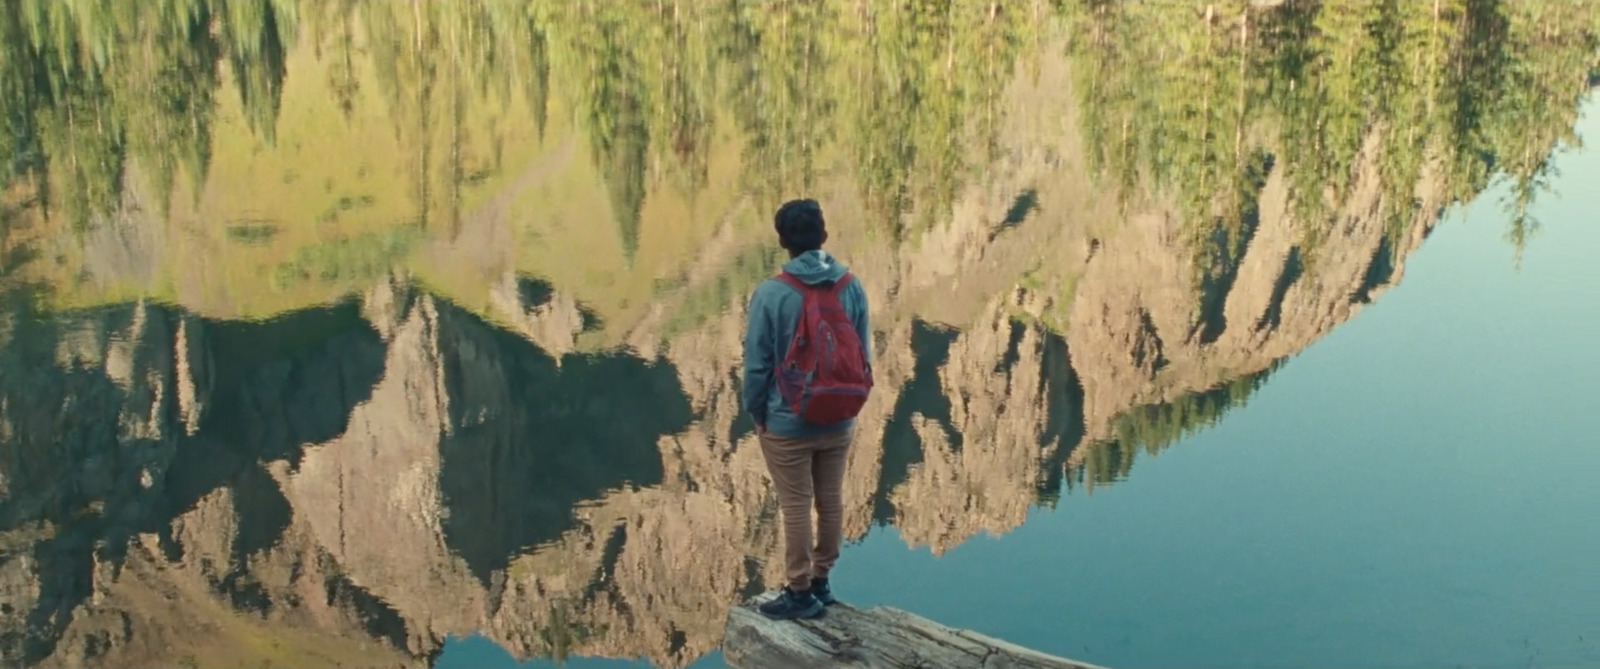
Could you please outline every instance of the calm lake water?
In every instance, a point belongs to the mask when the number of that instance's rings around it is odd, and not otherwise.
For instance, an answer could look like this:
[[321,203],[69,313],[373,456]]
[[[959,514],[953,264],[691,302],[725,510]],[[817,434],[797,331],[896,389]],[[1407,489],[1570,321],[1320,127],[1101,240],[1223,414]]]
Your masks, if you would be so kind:
[[11,150],[0,181],[0,658],[20,667],[714,667],[728,608],[779,580],[777,506],[738,397],[744,298],[779,265],[770,212],[787,197],[816,196],[829,214],[833,250],[863,278],[873,304],[879,380],[852,456],[838,594],[857,605],[888,604],[1060,655],[1113,667],[1600,667],[1600,374],[1600,227],[1600,2],[1522,2],[1052,3],[363,2],[167,0],[107,4],[17,1],[0,14],[0,114]]

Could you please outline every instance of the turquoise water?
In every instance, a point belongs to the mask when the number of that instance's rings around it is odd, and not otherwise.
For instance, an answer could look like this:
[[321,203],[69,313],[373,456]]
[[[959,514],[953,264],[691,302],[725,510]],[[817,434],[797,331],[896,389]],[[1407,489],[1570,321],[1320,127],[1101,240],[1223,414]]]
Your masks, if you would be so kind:
[[[892,529],[876,531],[845,552],[834,586],[855,605],[888,604],[1050,652],[1111,667],[1600,667],[1600,417],[1594,400],[1600,391],[1600,275],[1593,262],[1600,257],[1600,110],[1591,102],[1579,128],[1590,147],[1557,158],[1560,175],[1536,211],[1544,226],[1517,265],[1502,238],[1504,187],[1492,189],[1448,218],[1409,261],[1403,282],[1351,321],[1291,360],[1244,407],[1140,466],[1136,476],[1090,493],[1070,492],[1055,509],[1034,508],[1024,526],[999,538],[979,536],[940,557],[907,547]],[[437,667],[556,666],[543,660],[518,665],[491,643],[475,639],[448,646]],[[648,665],[577,657],[563,665],[575,669]],[[725,666],[715,655],[692,666]]]

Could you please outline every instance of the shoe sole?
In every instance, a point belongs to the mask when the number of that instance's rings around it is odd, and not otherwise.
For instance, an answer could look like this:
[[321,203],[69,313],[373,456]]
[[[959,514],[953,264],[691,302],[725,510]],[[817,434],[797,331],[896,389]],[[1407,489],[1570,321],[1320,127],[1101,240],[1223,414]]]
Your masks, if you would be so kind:
[[813,607],[800,611],[784,615],[776,615],[763,612],[759,612],[765,617],[771,620],[777,621],[781,621],[801,619],[810,619],[818,617],[825,613],[825,605],[819,601]]

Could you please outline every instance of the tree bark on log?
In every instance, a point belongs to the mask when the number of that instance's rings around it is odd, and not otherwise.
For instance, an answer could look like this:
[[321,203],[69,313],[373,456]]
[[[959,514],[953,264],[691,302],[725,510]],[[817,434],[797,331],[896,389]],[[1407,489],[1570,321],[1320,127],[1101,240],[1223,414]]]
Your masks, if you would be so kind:
[[828,667],[891,669],[1103,669],[1095,666],[1046,654],[968,630],[954,629],[899,609],[881,606],[863,610],[841,603],[830,606],[821,618],[799,621],[771,621],[755,610],[756,601],[733,608],[728,618],[723,648],[725,658],[735,669],[814,669]]

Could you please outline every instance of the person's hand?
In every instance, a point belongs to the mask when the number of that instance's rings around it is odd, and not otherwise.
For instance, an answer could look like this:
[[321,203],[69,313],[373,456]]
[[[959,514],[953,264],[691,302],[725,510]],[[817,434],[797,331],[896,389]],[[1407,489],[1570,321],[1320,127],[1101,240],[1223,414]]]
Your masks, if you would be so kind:
[[763,422],[757,422],[756,425],[756,434],[759,436],[764,436],[767,431],[766,424]]

